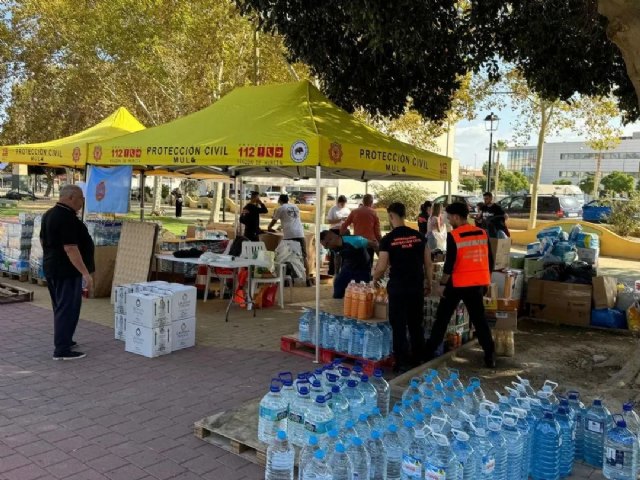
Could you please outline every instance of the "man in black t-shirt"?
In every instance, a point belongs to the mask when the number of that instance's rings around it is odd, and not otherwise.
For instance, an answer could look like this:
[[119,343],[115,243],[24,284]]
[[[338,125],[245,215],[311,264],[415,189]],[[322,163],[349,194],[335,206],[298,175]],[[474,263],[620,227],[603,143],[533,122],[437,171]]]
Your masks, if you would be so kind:
[[507,216],[501,206],[493,202],[493,194],[490,192],[485,192],[483,195],[484,204],[480,207],[476,221],[476,225],[486,230],[490,238],[498,238],[498,231],[502,231],[507,237],[510,236],[506,223]]
[[43,266],[54,314],[54,360],[72,360],[86,357],[84,353],[73,351],[72,347],[76,345],[73,338],[79,318],[82,299],[83,282],[88,291],[92,289],[93,283],[91,274],[95,271],[94,258],[94,244],[85,225],[76,215],[84,203],[84,196],[81,189],[74,185],[66,185],[60,189],[59,202],[42,216],[40,238],[43,249]]
[[260,219],[259,215],[268,213],[266,206],[260,201],[259,192],[253,191],[251,194],[250,201],[243,209],[240,218],[240,222],[245,225],[244,236],[251,241],[259,241],[259,234],[263,233],[260,227]]
[[[405,226],[406,207],[401,203],[392,203],[387,210],[393,230],[381,239],[379,249],[379,259],[375,268],[374,279],[376,283],[383,277],[388,266],[390,266],[389,281],[387,287],[389,307],[389,318],[393,331],[393,349],[396,360],[396,370],[405,371],[419,364],[424,356],[424,340],[423,317],[424,297],[429,287],[425,288],[425,271],[429,272],[430,262],[428,251],[425,247],[425,238],[420,232]],[[410,352],[407,343],[407,327],[412,348]]]

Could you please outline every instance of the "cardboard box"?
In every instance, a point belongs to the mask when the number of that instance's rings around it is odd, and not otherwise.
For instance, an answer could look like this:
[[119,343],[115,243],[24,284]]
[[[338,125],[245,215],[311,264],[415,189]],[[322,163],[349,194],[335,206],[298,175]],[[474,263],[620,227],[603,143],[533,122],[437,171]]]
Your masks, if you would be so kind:
[[497,298],[485,297],[487,296],[483,297],[483,302],[485,311],[496,311],[498,308],[498,300]]
[[114,288],[114,308],[116,312],[122,314],[126,314],[126,295],[130,293],[134,293],[136,291],[133,285],[129,284],[119,285]]
[[148,328],[157,328],[171,323],[170,310],[170,296],[163,296],[147,292],[127,293],[126,302],[126,307],[127,320],[129,324],[142,326]]
[[487,319],[489,326],[494,329],[498,330],[517,331],[517,311],[506,311],[498,310],[493,312],[488,312],[485,316]]
[[524,285],[524,271],[516,269],[504,269],[506,270],[492,272],[491,279],[492,284],[496,284],[498,298],[519,300],[522,298]]
[[174,351],[181,349],[192,347],[195,345],[196,331],[196,317],[191,317],[172,322],[171,329],[171,350]]
[[577,248],[578,260],[582,261],[594,266],[598,266],[599,252],[599,248]]
[[124,341],[126,333],[126,315],[118,313],[115,313],[114,318],[114,329],[115,339]]
[[188,286],[176,283],[167,283],[166,286],[154,287],[151,292],[162,296],[169,297],[171,308],[170,314],[172,322],[182,319],[196,317],[196,311],[197,289],[193,286]]
[[152,358],[171,353],[171,333],[172,327],[168,326],[164,326],[159,328],[147,328],[143,326],[129,324],[125,336],[125,351],[138,354],[147,357]]
[[494,261],[494,270],[499,270],[509,268],[510,264],[510,259],[511,239],[502,239],[490,238],[490,245]]
[[525,277],[528,279],[532,277],[536,277],[538,273],[544,270],[544,262],[542,261],[542,257],[525,257],[525,265],[524,269]]
[[616,278],[608,276],[600,276],[592,278],[593,292],[593,304],[595,309],[600,309],[615,308],[617,297],[617,282]]
[[374,305],[373,316],[374,319],[387,320],[388,318],[388,305],[389,304],[385,303],[376,302]]
[[528,284],[527,291],[527,301],[530,305],[530,313],[533,318],[538,318],[569,325],[590,326],[590,320],[592,296],[592,286],[540,280],[536,279],[531,279]]

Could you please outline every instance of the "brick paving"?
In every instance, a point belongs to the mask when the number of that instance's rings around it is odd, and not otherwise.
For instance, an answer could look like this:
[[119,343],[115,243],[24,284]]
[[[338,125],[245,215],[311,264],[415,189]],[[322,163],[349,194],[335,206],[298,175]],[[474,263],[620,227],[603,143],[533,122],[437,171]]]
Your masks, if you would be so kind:
[[[198,303],[198,314],[204,339],[198,346],[155,359],[149,359],[124,352],[123,343],[114,340],[110,319],[112,309],[105,299],[85,301],[82,318],[78,328],[76,337],[80,350],[88,353],[87,358],[73,362],[52,362],[52,320],[44,289],[33,286],[37,296],[34,304],[0,305],[0,351],[3,355],[0,365],[0,480],[42,480],[46,479],[89,480],[211,479],[218,480],[264,479],[263,468],[196,438],[191,431],[194,421],[211,414],[232,408],[263,393],[272,373],[284,370],[307,370],[313,365],[305,359],[278,352],[278,336],[295,328],[295,309],[261,311],[256,319],[246,312],[232,311],[232,321],[225,325],[219,313],[220,302]],[[603,478],[601,473],[577,464],[572,478],[598,480]],[[310,289],[300,289],[305,297]]]
[[113,329],[81,319],[76,336],[80,350],[87,352],[87,358],[72,362],[52,362],[52,320],[50,310],[30,304],[0,305],[0,352],[0,480],[64,479],[69,480],[108,479],[112,480],[187,479],[245,480],[263,478],[263,469],[195,437],[192,432],[193,423],[202,417],[234,407],[263,393],[271,375],[276,371],[309,369],[312,365],[310,361],[280,352],[201,346],[153,359],[125,353],[123,343],[113,339]]

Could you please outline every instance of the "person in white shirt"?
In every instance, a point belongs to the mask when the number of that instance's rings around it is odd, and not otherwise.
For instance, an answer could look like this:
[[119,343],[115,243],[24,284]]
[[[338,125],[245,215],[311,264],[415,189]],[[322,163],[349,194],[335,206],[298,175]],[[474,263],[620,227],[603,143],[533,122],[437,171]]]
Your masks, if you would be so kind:
[[301,221],[299,208],[293,204],[289,204],[289,196],[285,194],[279,195],[278,203],[280,206],[275,210],[271,221],[267,230],[270,232],[275,232],[274,227],[279,219],[282,227],[283,237],[284,240],[293,240],[298,242],[301,246],[302,257],[305,269],[306,277],[306,282],[308,286],[311,284],[309,277],[309,272],[306,247],[306,243],[304,235],[304,229]]
[[[347,199],[344,195],[340,195],[337,199],[336,204],[331,207],[327,215],[327,221],[330,226],[330,230],[340,236],[340,228],[351,212],[351,211],[347,206],[346,208]],[[339,270],[336,265],[335,254],[332,250],[329,250],[329,263],[328,274],[333,275],[337,274]]]

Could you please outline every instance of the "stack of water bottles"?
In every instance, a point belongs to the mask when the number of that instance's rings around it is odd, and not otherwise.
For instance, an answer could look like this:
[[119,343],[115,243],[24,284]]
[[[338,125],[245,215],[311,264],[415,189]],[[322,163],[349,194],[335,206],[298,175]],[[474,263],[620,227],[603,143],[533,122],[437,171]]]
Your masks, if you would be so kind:
[[466,385],[462,383],[458,372],[430,370],[420,378],[414,378],[403,393],[401,401],[389,409],[389,387],[379,370],[370,380],[357,368],[350,370],[335,362],[313,372],[300,373],[295,379],[288,371],[279,375],[260,404],[259,439],[268,443],[266,480],[293,480],[295,447],[299,447],[299,478],[303,480],[379,480],[443,479],[468,480],[551,480],[569,477],[577,460],[603,470],[605,478],[619,480],[636,480],[638,473],[638,453],[640,421],[631,404],[625,404],[621,415],[611,415],[601,400],[596,399],[588,409],[582,404],[578,391],[568,391],[564,397],[556,393],[558,384],[548,380],[536,391],[527,379],[519,378],[501,392],[496,392],[496,402],[489,401],[478,378],[471,378]]
[[[335,315],[320,311],[319,345],[323,348],[356,357],[372,360],[380,360],[390,356],[392,349],[392,330],[389,322],[374,322],[360,321],[339,315]],[[299,320],[298,341],[316,344],[316,317],[314,309],[305,309]]]

